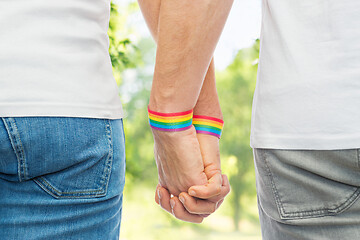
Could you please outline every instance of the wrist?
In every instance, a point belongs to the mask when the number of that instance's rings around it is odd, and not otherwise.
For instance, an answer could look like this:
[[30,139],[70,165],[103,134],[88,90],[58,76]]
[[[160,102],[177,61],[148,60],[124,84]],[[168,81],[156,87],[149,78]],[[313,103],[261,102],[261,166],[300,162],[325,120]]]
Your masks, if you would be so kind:
[[218,97],[216,91],[211,94],[206,94],[202,92],[200,95],[198,100],[194,108],[194,115],[202,115],[214,117],[219,119],[223,119],[223,115],[221,109]]
[[158,98],[152,97],[149,102],[148,108],[152,110],[153,111],[161,113],[179,113],[188,111],[189,109],[193,109],[193,104],[184,103],[183,101],[179,100],[174,100],[174,98],[172,98],[156,97]]
[[223,116],[218,99],[217,101],[198,101],[194,109],[193,114],[194,115],[208,116],[211,117],[218,119],[223,120]]
[[[186,111],[190,109],[194,109],[196,103],[200,93],[202,82],[197,81],[197,79],[192,79],[194,80],[189,83],[183,79],[190,79],[184,74],[178,74],[178,76],[168,76],[168,73],[163,76],[158,73],[154,73],[154,78],[149,102],[149,106],[151,110],[164,113],[181,112]],[[170,81],[165,79],[172,79]]]
[[203,107],[200,109],[196,107],[194,109],[193,115],[207,116],[222,120],[223,120],[223,115],[221,110],[219,106],[219,108],[215,108],[211,106],[207,107]]

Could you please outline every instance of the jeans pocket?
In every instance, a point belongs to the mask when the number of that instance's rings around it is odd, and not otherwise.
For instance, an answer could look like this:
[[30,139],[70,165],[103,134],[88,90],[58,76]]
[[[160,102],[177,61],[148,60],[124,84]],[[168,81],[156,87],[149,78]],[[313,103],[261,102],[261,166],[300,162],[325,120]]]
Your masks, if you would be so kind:
[[106,196],[107,188],[111,172],[112,160],[111,152],[96,160],[95,159],[71,166],[66,169],[53,173],[51,173],[33,178],[34,181],[45,191],[55,198],[89,198]]
[[17,118],[4,118],[7,127],[9,138],[18,159],[19,181],[26,181],[31,180],[35,182],[46,192],[55,198],[85,198],[102,197],[106,195],[113,164],[113,137],[111,123],[108,119],[74,118],[62,117],[21,117]]
[[[344,211],[348,208],[358,199],[360,192],[360,188],[342,181],[334,176],[340,176],[342,171],[347,176],[345,161],[343,168],[337,168],[333,167],[330,159],[329,150],[325,155],[323,151],[306,151],[301,150],[295,151],[290,151],[274,149],[262,149],[256,151],[263,151],[257,155],[262,157],[257,161],[263,161],[264,170],[263,171],[267,178],[267,187],[271,189],[272,197],[276,204],[277,210],[281,219],[286,220],[321,217],[335,215]],[[352,161],[353,166],[356,166],[356,158],[353,150],[348,156],[343,155],[347,160]],[[350,167],[353,171],[358,169]],[[329,171],[331,168],[333,172]]]
[[[40,187],[52,196],[59,199],[64,198],[85,198],[102,197],[106,195],[112,168],[113,160],[113,149],[112,134],[110,120],[91,119],[87,119],[88,124],[81,123],[80,125],[75,123],[75,131],[85,127],[85,129],[81,129],[82,135],[74,137],[66,133],[62,134],[63,138],[55,151],[55,158],[63,165],[62,169],[53,171],[48,171],[49,173],[32,178]],[[74,119],[74,121],[79,121],[79,119]],[[54,160],[51,164],[56,164]]]

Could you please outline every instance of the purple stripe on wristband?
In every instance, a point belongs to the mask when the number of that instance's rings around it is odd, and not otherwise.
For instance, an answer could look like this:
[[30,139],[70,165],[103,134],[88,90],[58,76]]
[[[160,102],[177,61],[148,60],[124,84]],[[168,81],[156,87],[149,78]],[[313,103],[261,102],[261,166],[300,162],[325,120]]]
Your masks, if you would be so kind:
[[197,133],[199,133],[211,135],[215,136],[219,138],[220,138],[220,135],[217,134],[212,132],[199,130],[196,130]]
[[150,126],[151,128],[162,131],[173,132],[186,130],[192,127],[192,125],[182,128],[172,129],[167,129],[155,127],[151,125]]

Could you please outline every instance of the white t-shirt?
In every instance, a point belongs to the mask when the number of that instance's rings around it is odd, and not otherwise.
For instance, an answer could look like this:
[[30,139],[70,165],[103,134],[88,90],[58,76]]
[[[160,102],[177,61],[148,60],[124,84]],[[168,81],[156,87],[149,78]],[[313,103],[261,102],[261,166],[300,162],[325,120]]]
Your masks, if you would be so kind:
[[254,94],[250,146],[254,148],[299,149],[316,149],[320,150],[360,148],[360,0],[263,0],[260,57],[256,89]]
[[0,0],[0,116],[60,116],[117,119],[122,117],[122,109],[118,93],[118,88],[112,72],[112,67],[109,52],[109,41],[107,33],[110,15],[110,0],[28,0],[24,1],[14,0],[5,1]]

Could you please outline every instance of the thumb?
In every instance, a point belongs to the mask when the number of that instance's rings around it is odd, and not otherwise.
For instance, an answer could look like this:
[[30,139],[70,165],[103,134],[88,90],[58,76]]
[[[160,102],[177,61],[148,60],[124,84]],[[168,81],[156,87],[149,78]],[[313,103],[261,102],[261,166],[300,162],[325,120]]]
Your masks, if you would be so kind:
[[220,158],[219,143],[219,139],[213,136],[204,134],[197,134],[197,136],[200,146],[201,153],[203,160],[204,167],[204,171],[208,179],[212,178],[215,174],[221,174],[221,163]]
[[203,185],[196,185],[189,188],[188,193],[191,196],[203,199],[208,199],[218,195],[221,193],[221,189],[223,180],[221,173],[216,173],[218,174],[213,175],[213,177],[209,179],[207,184]]

